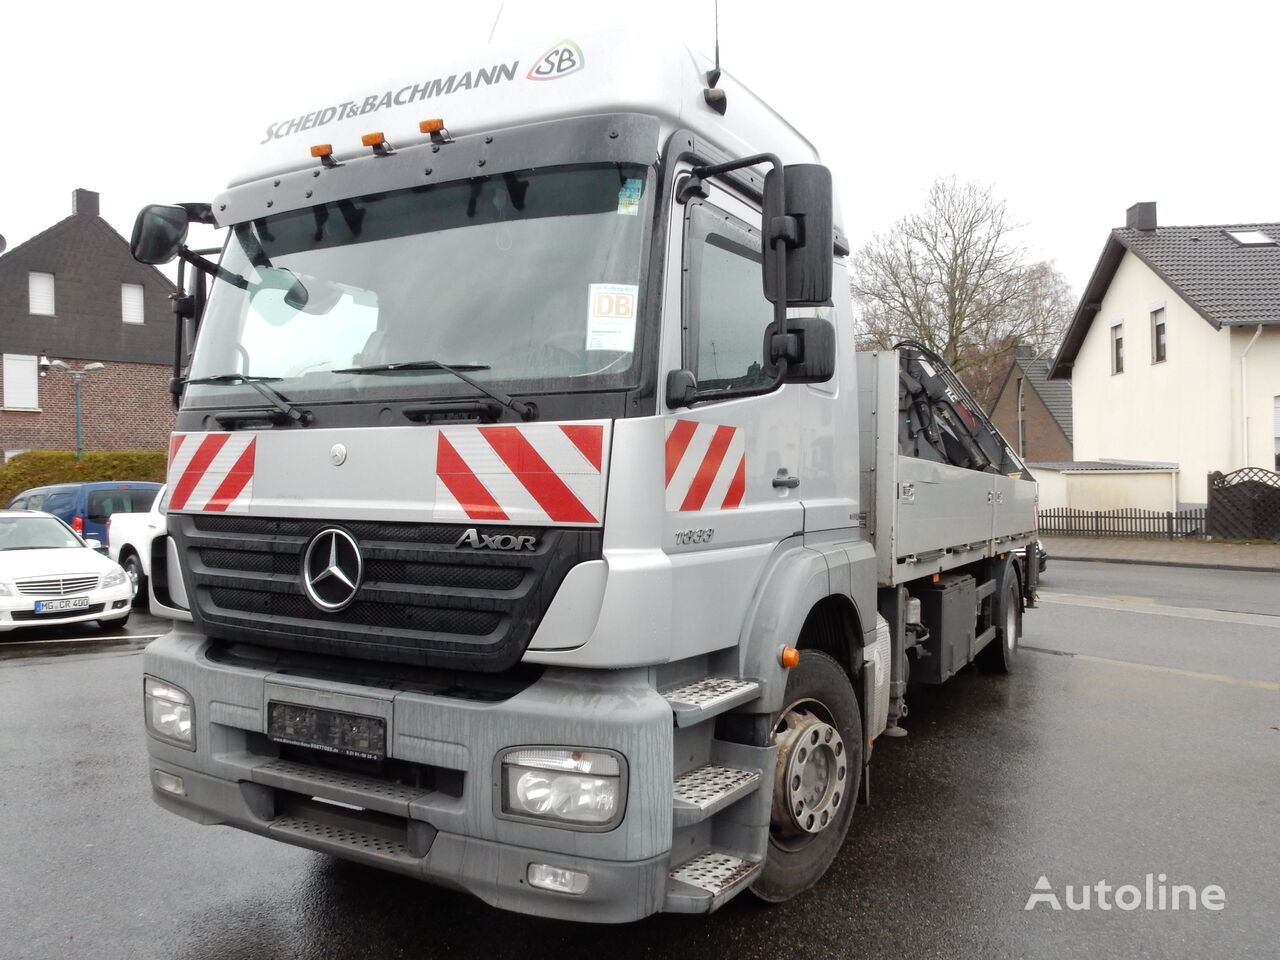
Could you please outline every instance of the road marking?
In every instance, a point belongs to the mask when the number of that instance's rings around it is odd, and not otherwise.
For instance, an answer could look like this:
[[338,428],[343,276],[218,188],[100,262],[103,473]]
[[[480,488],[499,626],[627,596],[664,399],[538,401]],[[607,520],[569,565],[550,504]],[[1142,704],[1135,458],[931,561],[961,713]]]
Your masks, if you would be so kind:
[[65,638],[38,640],[25,640],[10,642],[0,642],[0,655],[7,651],[27,650],[52,647],[117,643],[156,639],[166,634],[146,635],[123,634],[119,635],[101,635],[89,637]]
[[1106,665],[1118,666],[1145,671],[1163,673],[1188,678],[1228,684],[1256,689],[1280,692],[1280,682],[1257,680],[1167,667],[1043,648],[1029,647],[1019,645],[1019,649],[1070,657],[1079,660]]
[[1042,602],[1091,608],[1144,615],[1164,616],[1213,622],[1280,628],[1280,616],[1173,606],[1157,603],[1151,600],[1126,599],[1048,592],[1040,592],[1037,598]]

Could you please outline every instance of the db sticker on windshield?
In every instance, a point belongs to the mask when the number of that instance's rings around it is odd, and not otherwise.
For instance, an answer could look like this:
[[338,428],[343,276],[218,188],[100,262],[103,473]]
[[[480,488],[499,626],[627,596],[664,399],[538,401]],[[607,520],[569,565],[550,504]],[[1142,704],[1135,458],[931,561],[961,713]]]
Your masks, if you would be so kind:
[[587,322],[586,350],[592,350],[629,352],[633,349],[635,332],[638,285],[602,284],[589,284],[589,310]]

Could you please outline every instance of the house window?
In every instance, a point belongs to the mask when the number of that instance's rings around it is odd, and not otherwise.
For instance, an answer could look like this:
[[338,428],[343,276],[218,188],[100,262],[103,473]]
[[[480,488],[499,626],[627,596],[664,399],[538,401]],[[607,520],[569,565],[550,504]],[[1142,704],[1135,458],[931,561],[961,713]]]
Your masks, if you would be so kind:
[[1124,354],[1123,349],[1124,341],[1122,324],[1117,324],[1111,327],[1111,358],[1112,374],[1122,373],[1124,369]]
[[1159,363],[1165,361],[1167,356],[1166,347],[1166,320],[1164,308],[1158,308],[1151,313],[1152,339],[1152,363]]
[[29,355],[16,355],[4,354],[3,359],[3,404],[4,408],[33,410],[38,409],[38,378],[37,357]]
[[55,280],[54,275],[49,273],[31,272],[29,276],[29,314],[51,316],[55,315]]
[[135,324],[142,324],[144,320],[144,289],[141,284],[121,284],[122,310],[122,319],[124,323]]

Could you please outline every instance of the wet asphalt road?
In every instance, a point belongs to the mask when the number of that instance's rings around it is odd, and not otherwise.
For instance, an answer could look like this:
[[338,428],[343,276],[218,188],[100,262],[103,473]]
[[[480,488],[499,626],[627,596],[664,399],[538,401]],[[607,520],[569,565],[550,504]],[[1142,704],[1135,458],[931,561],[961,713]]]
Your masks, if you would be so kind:
[[[943,688],[915,694],[904,740],[880,740],[873,767],[874,804],[856,811],[853,834],[822,884],[788,904],[768,909],[743,896],[712,917],[659,916],[621,929],[579,926],[498,912],[470,898],[226,829],[197,827],[150,803],[140,713],[140,656],[128,643],[52,656],[43,648],[14,649],[14,634],[0,641],[0,958],[239,958],[554,957],[562,958],[695,957],[1271,957],[1280,933],[1280,579],[1267,575],[1060,562],[1047,572],[1042,608],[1027,613],[1025,651],[1012,678],[964,673]],[[1025,911],[1024,907],[1040,875],[1062,896],[1067,883],[1141,884],[1147,872],[1192,885],[1220,884],[1227,894],[1222,912]],[[135,617],[130,634],[156,634],[158,622]]]

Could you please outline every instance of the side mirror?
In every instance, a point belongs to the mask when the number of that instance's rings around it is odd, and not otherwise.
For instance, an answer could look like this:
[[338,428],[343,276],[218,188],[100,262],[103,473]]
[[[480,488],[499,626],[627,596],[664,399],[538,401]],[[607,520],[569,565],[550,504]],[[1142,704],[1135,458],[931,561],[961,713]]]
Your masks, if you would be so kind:
[[130,244],[133,257],[140,263],[158,265],[169,263],[177,256],[186,238],[188,230],[188,211],[182,206],[148,205],[142,209],[136,218]]
[[831,323],[819,317],[794,317],[787,320],[787,337],[779,337],[777,322],[771,322],[766,329],[764,337],[764,354],[767,359],[765,371],[769,376],[776,376],[779,356],[787,355],[788,361],[785,381],[789,383],[819,383],[831,380],[835,372],[835,330]]
[[671,370],[667,375],[666,390],[666,405],[672,409],[689,406],[696,397],[698,389],[696,378],[692,372],[686,369]]
[[[783,167],[783,185],[780,191],[776,169],[765,176],[763,205],[765,236],[763,256],[763,274],[765,298],[775,304],[782,300],[788,306],[822,306],[831,304],[834,250],[834,223],[832,178],[828,167],[816,164],[796,164]],[[774,238],[785,237],[786,291],[777,291],[777,252],[773,245]]]
[[89,548],[96,551],[100,551],[103,549],[103,545],[101,541],[96,539],[85,539],[85,545]]

